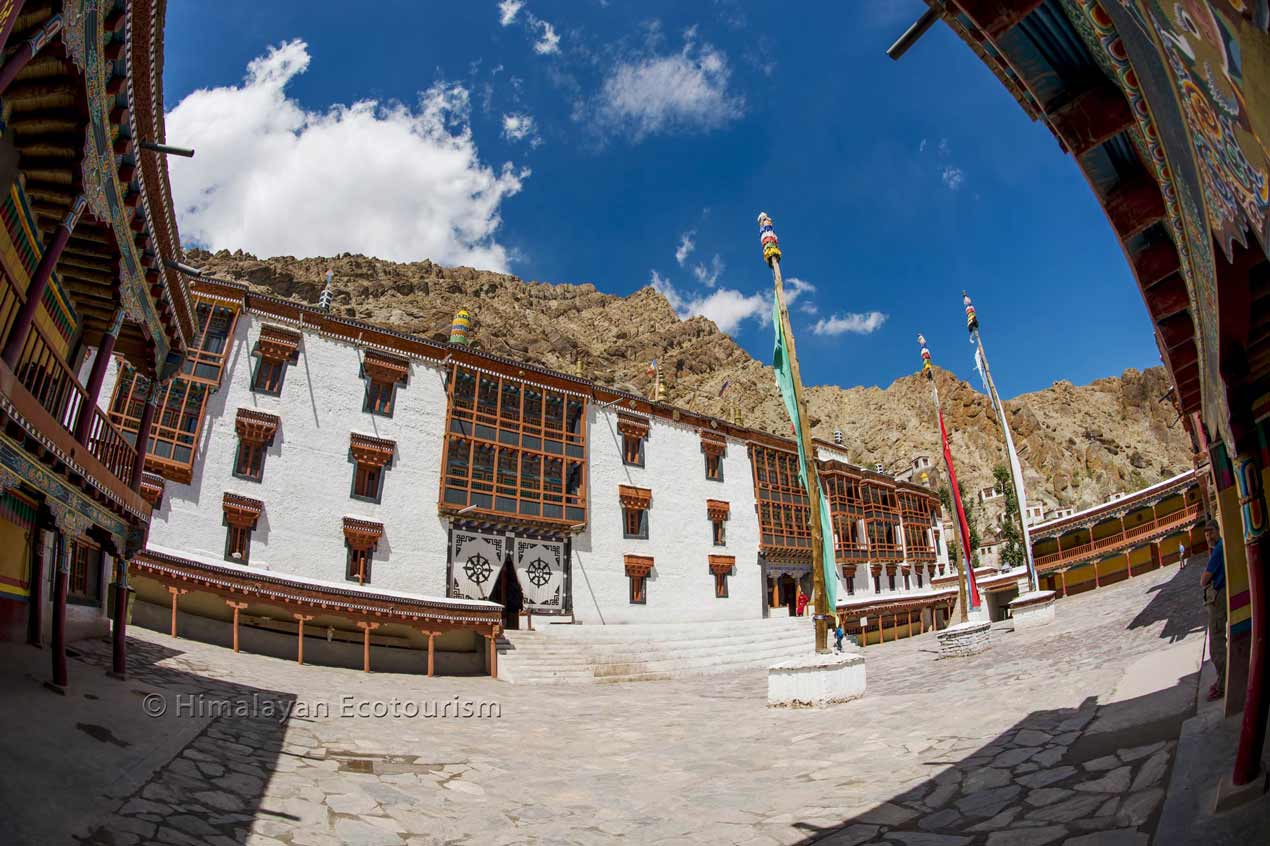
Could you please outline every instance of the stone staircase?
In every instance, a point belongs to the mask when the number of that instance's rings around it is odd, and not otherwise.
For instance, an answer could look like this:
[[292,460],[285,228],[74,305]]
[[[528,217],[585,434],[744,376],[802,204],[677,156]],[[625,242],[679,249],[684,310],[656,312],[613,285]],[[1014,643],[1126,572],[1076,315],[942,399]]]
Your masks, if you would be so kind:
[[535,631],[505,631],[498,644],[500,678],[514,683],[607,683],[667,679],[759,668],[811,653],[814,646],[814,630],[809,618],[782,617],[742,621],[676,624],[584,625],[538,624]]

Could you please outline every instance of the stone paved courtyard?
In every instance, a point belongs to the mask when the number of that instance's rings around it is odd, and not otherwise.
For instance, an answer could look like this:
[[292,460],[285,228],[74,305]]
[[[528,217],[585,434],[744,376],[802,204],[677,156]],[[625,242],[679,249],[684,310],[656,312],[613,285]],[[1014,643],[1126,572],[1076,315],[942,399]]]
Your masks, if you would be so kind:
[[[862,700],[822,710],[768,710],[762,672],[622,685],[517,686],[481,678],[423,678],[298,665],[135,630],[128,682],[105,679],[109,644],[82,642],[71,665],[72,690],[65,699],[47,693],[47,722],[55,725],[66,708],[94,709],[92,724],[58,728],[109,755],[133,756],[121,771],[134,780],[121,795],[84,789],[97,805],[54,797],[12,807],[20,842],[57,843],[59,832],[89,844],[268,844],[597,843],[901,844],[905,846],[1148,844],[1164,797],[1180,722],[1192,713],[1204,639],[1194,585],[1199,569],[1172,567],[1060,603],[1055,625],[1023,633],[994,629],[992,650],[969,659],[939,660],[932,635],[866,649],[868,693]],[[497,703],[502,715],[466,718],[415,716],[410,705],[459,707],[463,703]],[[398,708],[397,716],[340,715],[345,696],[355,709]],[[223,700],[256,710],[255,715],[205,713]],[[141,708],[158,700],[168,707],[149,732]],[[10,772],[0,786],[13,798],[23,776]],[[55,747],[39,753],[70,769]],[[263,710],[292,707],[289,721]]]

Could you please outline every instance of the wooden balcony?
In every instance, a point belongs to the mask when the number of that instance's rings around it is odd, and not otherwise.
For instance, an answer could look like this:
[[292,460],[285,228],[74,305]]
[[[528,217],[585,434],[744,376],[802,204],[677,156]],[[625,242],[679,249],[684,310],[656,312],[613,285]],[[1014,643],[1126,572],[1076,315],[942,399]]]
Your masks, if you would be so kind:
[[1130,548],[1154,537],[1187,527],[1201,516],[1200,504],[1194,504],[1175,512],[1171,513],[1103,538],[1058,552],[1036,558],[1034,563],[1038,570],[1052,570],[1069,563],[1075,563]]

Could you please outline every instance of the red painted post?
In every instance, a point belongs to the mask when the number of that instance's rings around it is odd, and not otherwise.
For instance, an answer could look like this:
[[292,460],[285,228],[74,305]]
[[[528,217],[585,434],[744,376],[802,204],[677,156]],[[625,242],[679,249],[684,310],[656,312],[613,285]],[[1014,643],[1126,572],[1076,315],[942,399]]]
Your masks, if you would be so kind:
[[116,569],[115,592],[115,610],[112,634],[112,675],[120,679],[126,678],[126,637],[128,590],[127,581],[127,562],[117,558],[114,563]]
[[63,531],[57,533],[57,567],[54,586],[52,632],[52,663],[53,685],[59,688],[66,688],[68,681],[65,641],[65,628],[70,562],[70,544],[65,537]]
[[1265,575],[1264,569],[1270,555],[1266,548],[1270,533],[1262,487],[1257,434],[1255,428],[1240,426],[1234,431],[1238,439],[1234,470],[1241,506],[1241,514],[1244,531],[1252,625],[1249,665],[1240,735],[1232,781],[1236,786],[1247,784],[1260,776],[1261,751],[1265,742],[1268,716],[1264,694],[1267,610]]
[[139,493],[144,471],[145,459],[155,411],[159,386],[157,382],[151,382],[140,421],[136,441],[136,456],[129,485],[132,490]]
[[[32,37],[24,44],[19,47],[0,70],[0,94],[2,94],[26,65],[34,58],[63,27],[63,20],[61,15],[57,15],[52,18]],[[4,34],[5,41],[9,33],[7,30]]]
[[7,45],[8,39],[24,5],[24,0],[12,0],[8,3],[0,6],[0,53]]
[[86,206],[86,199],[81,194],[74,202],[43,255],[28,284],[25,301],[16,316],[6,344],[0,357],[11,370],[16,370],[21,355],[54,268]]
[[86,389],[86,395],[74,435],[79,444],[87,445],[92,423],[95,417],[93,412],[97,405],[104,379],[122,323],[124,313],[121,309],[116,312],[110,328],[104,335],[97,351]]

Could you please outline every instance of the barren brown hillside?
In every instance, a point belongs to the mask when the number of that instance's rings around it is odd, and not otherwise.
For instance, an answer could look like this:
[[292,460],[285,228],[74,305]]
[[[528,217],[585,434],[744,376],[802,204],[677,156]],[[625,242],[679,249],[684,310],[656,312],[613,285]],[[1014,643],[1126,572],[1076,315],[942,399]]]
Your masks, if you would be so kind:
[[[427,261],[404,264],[349,254],[331,259],[258,258],[241,252],[208,253],[192,250],[189,258],[212,275],[241,281],[260,291],[316,304],[327,268],[336,270],[333,312],[435,340],[447,341],[449,322],[459,306],[470,309],[478,321],[477,340],[482,349],[570,372],[579,372],[596,381],[648,393],[647,363],[656,356],[669,383],[669,403],[729,418],[740,408],[743,423],[785,435],[789,431],[770,368],[755,360],[705,318],[680,319],[662,295],[648,287],[623,298],[599,292],[595,286],[525,282],[513,276],[464,268],[444,268]],[[1190,443],[1169,403],[1160,401],[1170,387],[1162,367],[1131,371],[1078,387],[1066,382],[1007,401],[1031,496],[1050,505],[1090,506],[1119,491],[1131,491],[1190,467]],[[938,462],[937,434],[927,384],[915,374],[884,388],[817,386],[808,391],[814,434],[829,439],[838,427],[854,460],[869,466],[880,463],[893,472],[907,466],[914,456],[927,455]],[[960,475],[971,489],[991,484],[992,467],[1003,460],[1003,444],[986,396],[942,369],[937,375]],[[725,379],[732,383],[722,399],[717,395]]]

